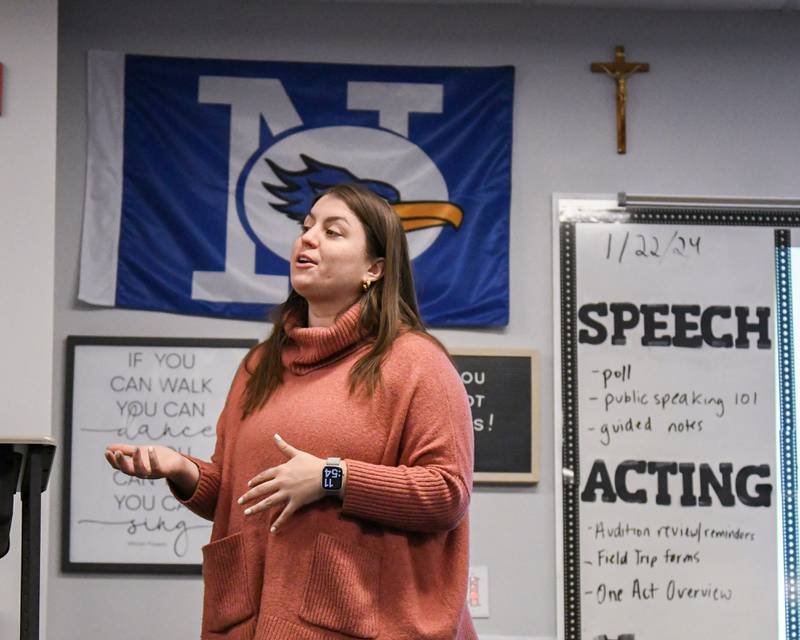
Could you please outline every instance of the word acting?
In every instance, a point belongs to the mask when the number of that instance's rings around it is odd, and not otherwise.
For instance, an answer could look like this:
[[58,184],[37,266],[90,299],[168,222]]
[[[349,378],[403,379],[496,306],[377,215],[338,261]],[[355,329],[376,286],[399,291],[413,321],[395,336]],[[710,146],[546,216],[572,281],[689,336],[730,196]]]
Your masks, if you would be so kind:
[[[646,504],[650,501],[648,491],[641,486],[648,483],[648,476],[654,477],[649,482],[655,485],[655,504],[664,506],[672,504],[669,477],[680,475],[681,492],[680,505],[684,507],[713,506],[712,491],[721,506],[735,506],[737,498],[742,505],[753,507],[771,507],[772,484],[766,483],[750,483],[751,478],[769,478],[771,474],[768,464],[742,466],[734,476],[732,463],[719,463],[717,472],[708,464],[704,463],[661,461],[627,460],[619,463],[614,471],[613,481],[604,460],[596,459],[593,464],[581,495],[582,502],[596,502],[598,491],[603,502],[614,503],[618,499],[626,503]],[[639,488],[631,488],[634,483]],[[630,476],[637,476],[635,481]]]

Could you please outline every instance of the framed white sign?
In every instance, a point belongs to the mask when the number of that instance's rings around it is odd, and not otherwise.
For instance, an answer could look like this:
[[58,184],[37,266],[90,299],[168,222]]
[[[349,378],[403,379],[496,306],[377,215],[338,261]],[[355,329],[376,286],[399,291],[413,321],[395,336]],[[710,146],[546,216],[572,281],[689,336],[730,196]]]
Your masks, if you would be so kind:
[[201,573],[201,548],[210,538],[211,523],[193,514],[174,498],[165,481],[134,478],[110,467],[103,454],[107,444],[124,443],[135,445],[158,444],[208,460],[214,450],[217,422],[235,372],[254,340],[137,338],[72,336],[67,338],[67,369],[62,556],[63,572]]
[[558,558],[560,640],[711,638],[748,640],[755,637],[797,639],[795,581],[798,569],[792,536],[796,540],[793,378],[789,299],[788,251],[800,219],[796,211],[625,207],[592,199],[562,198],[557,201],[555,326],[559,344],[555,359]]

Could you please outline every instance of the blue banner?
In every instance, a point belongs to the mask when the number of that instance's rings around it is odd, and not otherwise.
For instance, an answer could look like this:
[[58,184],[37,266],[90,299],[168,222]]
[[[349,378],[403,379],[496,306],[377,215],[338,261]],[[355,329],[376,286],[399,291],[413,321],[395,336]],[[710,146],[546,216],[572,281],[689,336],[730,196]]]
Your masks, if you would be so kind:
[[406,229],[423,320],[433,326],[495,326],[508,324],[508,241],[514,68],[411,67],[187,59],[92,52],[90,59],[90,136],[80,295],[84,301],[127,308],[263,320],[269,308],[285,299],[289,289],[289,254],[313,195],[338,182],[360,181],[391,201]]

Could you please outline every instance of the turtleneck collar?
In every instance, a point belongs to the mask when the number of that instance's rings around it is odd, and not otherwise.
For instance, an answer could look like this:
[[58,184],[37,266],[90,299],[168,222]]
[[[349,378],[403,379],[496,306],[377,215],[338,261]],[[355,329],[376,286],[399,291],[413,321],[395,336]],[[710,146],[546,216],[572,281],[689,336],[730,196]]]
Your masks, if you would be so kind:
[[282,353],[282,363],[296,375],[303,375],[309,372],[332,363],[348,355],[360,346],[365,336],[360,324],[362,304],[359,300],[347,310],[329,327],[303,327],[303,320],[294,316],[287,318],[284,328],[290,340],[285,346]]

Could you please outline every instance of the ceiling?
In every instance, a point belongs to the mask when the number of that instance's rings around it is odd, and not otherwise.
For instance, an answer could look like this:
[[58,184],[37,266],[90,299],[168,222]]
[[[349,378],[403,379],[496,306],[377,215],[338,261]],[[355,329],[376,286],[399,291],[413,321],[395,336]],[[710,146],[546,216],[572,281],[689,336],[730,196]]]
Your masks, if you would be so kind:
[[524,3],[542,6],[614,8],[631,8],[655,10],[694,10],[717,11],[795,11],[800,10],[800,0],[532,0]]
[[345,0],[369,3],[379,3],[384,2],[414,4],[454,4],[497,5],[502,4],[547,7],[577,8],[618,9],[663,10],[730,11],[788,12],[800,11],[800,0]]

